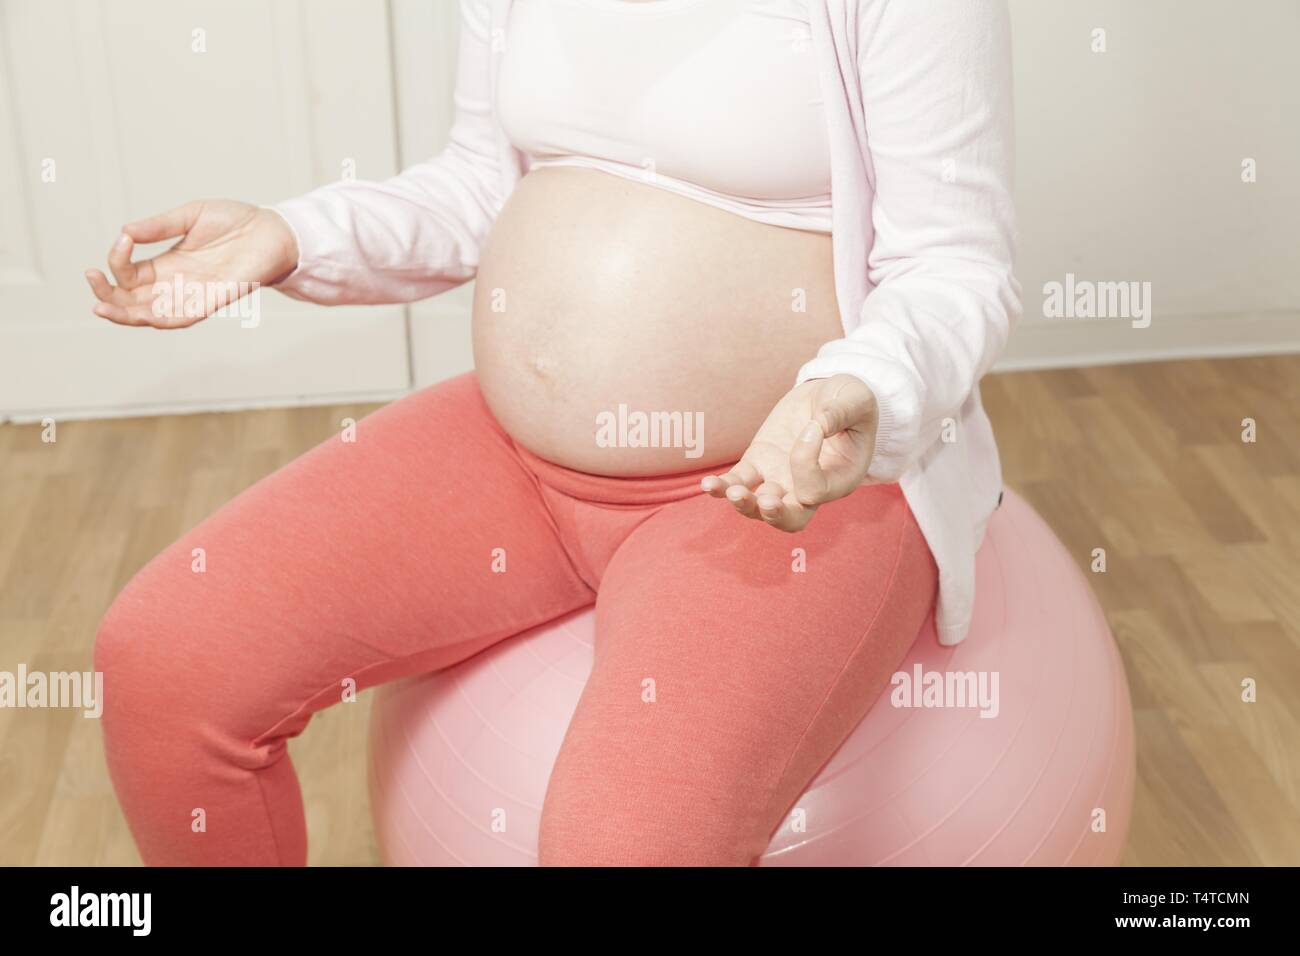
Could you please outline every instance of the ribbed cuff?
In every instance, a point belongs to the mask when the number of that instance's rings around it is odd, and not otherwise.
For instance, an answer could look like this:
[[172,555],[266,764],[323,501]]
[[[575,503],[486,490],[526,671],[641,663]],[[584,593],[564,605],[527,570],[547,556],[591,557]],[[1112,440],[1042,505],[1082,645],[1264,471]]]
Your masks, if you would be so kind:
[[918,430],[916,423],[920,412],[917,402],[908,396],[904,377],[885,368],[885,363],[850,354],[818,355],[803,365],[797,375],[796,384],[814,379],[829,378],[837,374],[848,374],[862,381],[874,393],[877,409],[877,429],[871,462],[868,471],[868,480],[875,482],[893,482],[900,478],[908,461],[907,448]]

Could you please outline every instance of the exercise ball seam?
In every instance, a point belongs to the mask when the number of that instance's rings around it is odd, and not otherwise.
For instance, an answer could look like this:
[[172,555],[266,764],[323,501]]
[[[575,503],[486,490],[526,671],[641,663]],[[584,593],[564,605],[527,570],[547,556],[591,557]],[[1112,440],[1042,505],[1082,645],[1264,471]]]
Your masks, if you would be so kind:
[[[371,754],[370,765],[372,772],[369,788],[371,795],[372,817],[379,817],[375,811],[381,806],[380,797],[374,776],[378,763],[377,753],[390,753],[389,747],[375,747],[375,742],[391,736],[383,711],[372,707],[372,721],[370,735]],[[387,849],[387,838],[390,833],[398,839],[406,849],[409,859],[416,860],[419,856],[398,827],[385,825],[390,816],[385,814],[382,821],[376,821],[375,830],[385,864],[392,865],[391,853]],[[396,781],[398,792],[412,812],[418,810],[398,777]],[[436,843],[454,859],[459,859],[443,842],[436,833],[429,831]],[[428,826],[417,811],[412,816],[428,831]],[[392,696],[400,691],[399,683],[385,698]]]
[[[1113,645],[1113,638],[1109,634],[1109,626],[1088,583],[1062,543],[1057,539],[1058,550],[1068,573],[1073,574],[1088,597],[1088,603],[1091,616],[1103,622],[1108,639]],[[1096,747],[1096,735],[1089,735],[1089,757],[1081,764],[1067,798],[1078,791]],[[1082,831],[1066,858],[1067,862],[1072,858],[1088,834],[1087,822],[1082,825]],[[1072,700],[1078,684],[1077,678],[1078,666],[1071,669],[1072,682],[1071,687]],[[1053,822],[1052,832],[1064,813],[1067,804],[1064,800]],[[1071,645],[1073,652],[1072,660],[1077,662],[1080,651],[1079,641],[1072,641]],[[1030,860],[1040,850],[1047,837],[1045,833],[1030,855]],[[1113,684],[1114,672],[1113,661],[1108,659],[1109,666],[1105,668],[1111,675]],[[1106,754],[1107,769],[1113,760],[1113,749]],[[1109,654],[1111,648],[1107,647],[1102,653]],[[1108,777],[1104,773],[1103,781]]]
[[[432,791],[473,829],[489,837],[495,836],[453,803],[439,786],[430,770],[424,762],[418,749],[413,746],[409,732],[403,731],[401,740],[406,746],[406,753],[411,755],[413,762]],[[448,751],[455,756],[460,765],[490,789],[520,803],[524,802],[503,791],[469,765],[447,737],[434,714],[429,713],[430,700],[423,699],[416,701],[427,719],[422,725],[431,726]],[[440,840],[419,811],[419,804],[415,803],[398,776],[398,787],[420,824],[450,856],[462,865],[469,865]],[[447,677],[442,671],[401,682],[399,693],[410,690],[414,686]],[[511,848],[527,853],[527,849],[516,844],[508,843]],[[525,804],[530,809],[536,809]]]
[[[1013,823],[1025,805],[1034,795],[1046,774],[1052,755],[1057,753],[1065,728],[1069,724],[1068,715],[1076,699],[1077,683],[1077,667],[1071,667],[1069,671],[1071,679],[1066,710],[1067,718],[1063,720],[1050,749],[1048,759],[1044,761],[1020,800],[997,828],[982,845],[973,851],[961,865],[970,865]],[[1028,854],[1027,859],[1031,859],[1054,830],[1054,824],[1061,818],[1059,813],[1053,821],[1053,827],[1047,829],[1037,845]],[[1011,742],[1013,746],[1024,727],[1029,724],[1032,710],[1027,708],[1025,716]],[[1072,663],[1077,663],[1078,646],[1077,641],[1071,641]],[[992,776],[992,769],[967,796],[967,800],[983,784]],[[1035,566],[1036,577],[1034,582],[1040,585],[1039,592],[1041,594],[1041,572],[1039,567]],[[1023,529],[1014,524],[1020,544],[1024,544]],[[993,541],[995,554],[999,552],[998,542]],[[1011,748],[1010,746],[999,759],[999,764]],[[1075,788],[1078,782],[1076,777]]]
[[[434,840],[444,852],[459,864],[469,865],[440,839],[437,833],[431,829],[420,810],[421,805],[414,800],[399,775],[397,779],[398,792],[412,811],[411,815]],[[411,741],[408,732],[401,732],[403,742],[406,746],[405,752],[413,756],[414,765],[419,768],[422,776],[434,794],[441,798],[444,805],[450,805],[446,794],[440,789],[418,754],[410,745]],[[475,823],[462,813],[468,823],[473,827]]]
[[[925,829],[914,833],[914,838],[879,861],[875,865],[887,865],[889,861],[913,849],[923,840],[952,818],[993,775],[1012,750],[1028,722],[1030,714],[1027,710],[1005,747],[985,772],[955,806]],[[919,779],[932,771],[961,741],[961,733],[955,735],[942,754],[926,767],[924,773],[906,782],[895,794],[915,785]],[[996,535],[986,535],[986,544],[993,549],[994,559],[993,565],[998,568],[1000,579],[1005,583],[1005,567]],[[1008,617],[1006,603],[1006,586],[1000,590],[1000,620],[1003,626],[998,630],[997,640],[1001,645],[1005,640],[1005,625]],[[968,730],[973,723],[981,718],[972,714],[962,727],[962,732]],[[949,663],[957,653],[955,645],[944,661]]]
[[[1119,711],[1121,707],[1131,711],[1131,704],[1128,699],[1127,686],[1127,678],[1118,649],[1112,636],[1107,650],[1112,676],[1112,686],[1118,686],[1122,689],[1118,696],[1122,699],[1115,702],[1115,710]],[[1110,790],[1117,764],[1116,758],[1124,736],[1124,722],[1116,719],[1110,745],[1107,749],[1106,767],[1099,796],[1103,796]],[[1067,862],[1073,860],[1079,848],[1088,837],[1087,825],[1067,857]],[[1122,847],[1127,843],[1127,821],[1124,830],[1117,842]]]
[[[1053,827],[1048,833],[1054,832],[1056,826],[1062,819],[1071,798],[1079,791],[1093,755],[1096,749],[1097,737],[1095,733],[1089,735],[1089,743],[1088,756],[1080,765],[1072,785],[1053,820]],[[1073,856],[1086,837],[1088,828],[1086,822],[1082,824],[1082,831],[1066,858],[1067,862]],[[1030,859],[1039,852],[1047,838],[1046,833],[1034,848],[1030,855]],[[1072,685],[1072,698],[1073,691],[1077,684],[1077,679]],[[1074,649],[1077,661],[1078,648],[1077,644]]]
[[[419,701],[421,711],[425,717],[425,725],[431,727],[445,746],[446,753],[450,754],[462,768],[490,790],[525,809],[540,813],[541,808],[523,797],[504,789],[484,776],[468,761],[447,735],[432,708],[432,701],[426,698]],[[520,756],[530,757],[515,746],[475,704],[474,700],[464,689],[464,681],[447,669],[400,682],[404,690],[425,681],[451,682],[451,687],[492,736]],[[493,839],[498,837],[457,807],[437,783],[407,734],[403,741],[425,780],[446,806],[450,807],[474,830]],[[457,863],[467,863],[440,840],[421,815],[406,788],[399,783],[402,794],[422,826]],[[487,660],[487,672],[497,679],[513,696],[519,697],[517,689],[504,679],[494,661]],[[567,675],[556,669],[525,642],[523,646],[544,669],[567,681]],[[507,839],[497,841],[535,860],[535,854],[525,847]],[[559,615],[538,626],[543,628],[572,613],[586,609],[589,605]],[[485,648],[481,653],[490,652],[500,644]],[[525,635],[520,634],[506,639],[513,641]],[[565,627],[564,632],[572,639],[572,633]]]
[[[521,797],[502,789],[498,785],[487,779],[474,767],[466,761],[464,755],[452,743],[445,733],[435,714],[430,711],[428,715],[431,723],[447,747],[448,752],[471,774],[482,783],[503,796],[532,810],[540,809],[528,803]],[[480,719],[482,725],[492,736],[518,755],[524,757],[529,756],[524,753],[491,722],[474,703],[473,698],[465,692],[462,680],[457,676],[452,675],[452,688],[466,704],[472,713]],[[488,663],[488,673],[500,679],[500,674]],[[501,683],[513,693],[514,689],[502,679]],[[431,701],[423,701],[426,710],[432,707]]]

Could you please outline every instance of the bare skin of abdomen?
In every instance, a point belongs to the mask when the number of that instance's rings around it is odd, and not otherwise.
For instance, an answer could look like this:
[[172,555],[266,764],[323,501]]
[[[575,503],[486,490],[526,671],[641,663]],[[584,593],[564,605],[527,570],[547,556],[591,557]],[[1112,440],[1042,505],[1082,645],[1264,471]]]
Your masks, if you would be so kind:
[[793,386],[797,370],[824,342],[843,335],[834,289],[830,237],[759,223],[644,183],[577,166],[536,169],[521,180],[499,216],[483,252],[477,276],[473,313],[473,345],[479,383],[491,411],[516,442],[541,457],[579,471],[612,476],[660,475],[701,469],[738,460],[778,399]]

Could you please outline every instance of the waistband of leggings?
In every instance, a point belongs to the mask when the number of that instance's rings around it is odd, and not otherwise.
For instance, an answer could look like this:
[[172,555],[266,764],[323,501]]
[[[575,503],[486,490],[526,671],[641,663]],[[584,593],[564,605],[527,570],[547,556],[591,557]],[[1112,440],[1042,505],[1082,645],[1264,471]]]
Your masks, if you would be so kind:
[[584,501],[631,506],[673,502],[702,494],[700,483],[705,476],[724,473],[730,469],[732,463],[722,463],[684,472],[650,476],[620,477],[598,475],[575,470],[542,458],[512,440],[516,452],[525,465],[543,485],[568,496]]

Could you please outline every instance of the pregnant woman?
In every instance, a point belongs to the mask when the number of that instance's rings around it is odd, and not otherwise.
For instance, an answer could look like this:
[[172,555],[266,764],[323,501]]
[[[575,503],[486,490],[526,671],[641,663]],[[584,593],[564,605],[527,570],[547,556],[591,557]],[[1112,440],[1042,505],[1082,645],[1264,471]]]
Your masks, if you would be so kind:
[[[383,183],[340,182],[270,208],[207,200],[128,225],[108,256],[113,278],[90,271],[96,314],[120,324],[174,327],[195,322],[156,311],[155,282],[260,282],[301,300],[330,304],[415,301],[474,279],[474,371],[394,402],[252,487],[153,560],[117,598],[100,627],[95,658],[105,677],[104,733],[112,780],[146,864],[304,864],[305,812],[285,745],[318,711],[357,689],[455,664],[501,640],[595,603],[595,665],[553,770],[541,817],[539,862],[554,865],[680,864],[745,865],[755,861],[806,785],[879,696],[931,612],[941,642],[959,642],[972,614],[975,553],[1001,490],[997,453],[976,385],[1002,348],[1020,305],[1013,263],[1009,26],[1001,0],[463,0],[454,129],[443,153]],[[157,258],[132,262],[133,244],[181,239]],[[478,819],[492,839],[493,806]]]

